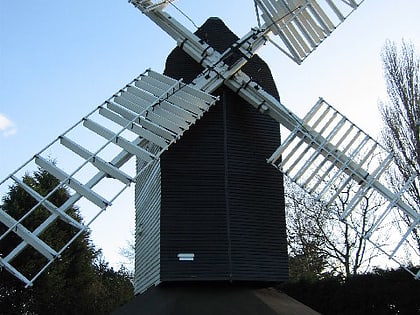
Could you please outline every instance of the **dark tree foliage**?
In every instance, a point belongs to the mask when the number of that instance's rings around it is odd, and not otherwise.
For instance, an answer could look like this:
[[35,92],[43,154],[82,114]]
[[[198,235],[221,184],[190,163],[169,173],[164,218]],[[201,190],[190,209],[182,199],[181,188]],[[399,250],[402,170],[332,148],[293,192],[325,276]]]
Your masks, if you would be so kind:
[[326,261],[327,256],[320,252],[318,245],[310,242],[306,244],[305,243],[300,253],[292,255],[294,256],[289,256],[289,279],[294,280],[304,279],[305,280],[315,280],[320,279],[325,276]]
[[[86,231],[64,251],[60,259],[52,264],[34,283],[32,287],[25,289],[23,284],[5,270],[0,271],[0,314],[107,314],[121,304],[129,300],[133,295],[133,288],[127,272],[123,270],[115,271],[106,264],[101,258],[100,253],[90,241],[90,232]],[[35,203],[34,199],[29,196],[20,186],[15,185],[10,187],[8,193],[3,198],[0,207],[14,218],[21,218]],[[64,222],[57,220],[39,236],[54,248],[62,248],[75,233],[75,228]],[[26,175],[23,180],[26,184],[44,196],[54,187],[58,184],[57,179],[46,172],[40,170],[35,172],[32,176]],[[12,261],[14,267],[26,274],[33,275],[36,267],[45,258],[28,247]],[[39,207],[22,222],[32,232],[49,214],[46,209]],[[0,241],[0,254],[8,253],[22,240],[13,233],[9,233],[7,237]],[[49,200],[58,207],[70,197],[64,188],[60,188],[51,195]],[[83,221],[77,208],[72,208],[66,212],[78,221]],[[6,228],[0,224],[0,233]]]
[[420,314],[420,281],[416,280],[408,273],[402,269],[391,271],[378,270],[369,274],[357,275],[344,279],[335,277],[316,281],[301,280],[301,281],[285,283],[279,289],[289,295],[324,315],[359,315],[386,314],[411,315]]

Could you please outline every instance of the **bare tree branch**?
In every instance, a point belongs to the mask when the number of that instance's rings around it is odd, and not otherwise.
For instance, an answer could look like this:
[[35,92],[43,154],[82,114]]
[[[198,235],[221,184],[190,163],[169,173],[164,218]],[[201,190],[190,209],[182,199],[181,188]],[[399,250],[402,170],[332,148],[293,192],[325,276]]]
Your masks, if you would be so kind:
[[[388,100],[379,103],[379,108],[382,116],[383,126],[381,133],[382,141],[387,149],[395,155],[396,168],[389,171],[387,175],[387,180],[390,186],[399,189],[410,177],[413,171],[420,175],[420,143],[419,134],[420,112],[420,98],[419,69],[420,59],[416,52],[413,44],[403,41],[399,49],[394,42],[387,41],[383,49],[382,54],[384,73],[387,88]],[[408,200],[404,200],[415,210],[420,211],[420,184],[418,178],[408,189]],[[411,234],[412,239],[419,254],[420,251],[420,229],[414,228]],[[408,228],[412,222],[409,217],[401,214],[401,219]]]

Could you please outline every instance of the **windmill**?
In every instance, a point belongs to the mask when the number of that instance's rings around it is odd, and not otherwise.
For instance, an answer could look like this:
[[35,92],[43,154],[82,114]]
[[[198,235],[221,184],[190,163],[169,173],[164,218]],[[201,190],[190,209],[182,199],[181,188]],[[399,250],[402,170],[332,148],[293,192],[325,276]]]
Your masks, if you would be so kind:
[[[21,239],[21,243],[9,253],[3,253],[0,262],[1,266],[13,274],[29,286],[90,224],[100,214],[131,184],[150,178],[158,160],[174,144],[202,117],[216,104],[217,98],[210,94],[223,84],[232,90],[262,113],[266,114],[290,130],[291,134],[268,158],[268,162],[289,176],[300,185],[326,203],[332,202],[349,182],[355,181],[360,189],[355,191],[343,219],[354,209],[368,191],[376,193],[387,201],[375,226],[379,227],[395,207],[408,215],[414,228],[420,220],[419,214],[408,206],[404,198],[405,189],[414,181],[418,181],[416,174],[396,192],[386,187],[381,181],[381,176],[392,163],[392,156],[386,153],[383,148],[322,99],[301,119],[295,115],[244,73],[240,70],[262,45],[269,41],[297,63],[301,63],[362,1],[256,1],[263,22],[240,39],[224,52],[219,52],[186,29],[164,10],[173,1],[131,1],[131,3],[171,36],[184,51],[206,69],[190,85],[149,70],[134,80],[60,136],[21,168],[2,181],[1,185],[17,184],[36,201],[36,205],[27,212],[24,217],[13,218],[4,211],[0,211],[0,221],[6,228],[6,232],[0,236],[3,240],[14,233]],[[61,181],[58,187],[66,186],[73,195],[64,205],[53,205],[48,200],[49,195],[40,195],[22,182],[18,175],[26,168],[41,167]],[[42,238],[42,231],[48,228],[50,223],[58,219],[72,225],[77,231],[63,248],[57,249],[51,248]],[[44,257],[45,263],[36,274],[25,275],[13,267],[13,259],[28,247],[32,247]],[[77,223],[65,213],[74,203],[82,201],[91,204],[98,209],[92,220],[84,224]],[[45,207],[51,214],[39,227],[32,231],[25,228],[23,221],[35,211],[39,207]],[[58,167],[45,158],[52,147],[66,152],[72,156],[68,165]],[[140,159],[137,170],[132,174],[125,167],[129,160],[134,158]],[[402,234],[401,241],[388,254],[390,258],[394,258],[411,229]],[[178,260],[192,260],[196,258],[193,252],[179,252]],[[368,169],[365,162],[371,157],[378,157],[374,169]],[[146,285],[158,283],[160,279],[154,279]],[[375,228],[364,236],[375,233]],[[139,234],[144,227],[138,226]]]

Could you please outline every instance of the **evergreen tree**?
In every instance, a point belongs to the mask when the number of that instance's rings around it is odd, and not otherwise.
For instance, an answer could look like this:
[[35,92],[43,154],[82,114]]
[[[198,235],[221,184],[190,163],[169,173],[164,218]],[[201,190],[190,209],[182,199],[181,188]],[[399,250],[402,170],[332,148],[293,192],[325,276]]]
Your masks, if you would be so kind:
[[[60,259],[53,263],[34,283],[32,287],[25,289],[21,282],[5,270],[0,272],[0,309],[2,314],[106,314],[132,297],[133,289],[127,272],[123,270],[115,271],[106,264],[100,257],[100,251],[95,248],[90,239],[90,231],[85,231],[63,253]],[[35,200],[18,185],[12,185],[2,200],[1,209],[14,218],[19,219],[36,204]],[[76,228],[59,220],[55,220],[39,237],[53,248],[62,248],[76,234]],[[37,267],[45,261],[44,257],[28,246],[12,262],[13,266],[24,274],[33,276]],[[43,196],[47,195],[58,183],[57,179],[45,171],[38,170],[32,176],[26,175],[22,181]],[[22,222],[25,227],[32,231],[42,223],[50,214],[44,207],[38,207],[26,218]],[[15,233],[10,233],[0,241],[0,254],[6,255],[22,241]],[[59,208],[70,196],[65,188],[60,188],[53,193],[48,200]],[[82,222],[79,210],[74,207],[65,212],[77,221]],[[6,227],[0,224],[0,233],[4,232]]]

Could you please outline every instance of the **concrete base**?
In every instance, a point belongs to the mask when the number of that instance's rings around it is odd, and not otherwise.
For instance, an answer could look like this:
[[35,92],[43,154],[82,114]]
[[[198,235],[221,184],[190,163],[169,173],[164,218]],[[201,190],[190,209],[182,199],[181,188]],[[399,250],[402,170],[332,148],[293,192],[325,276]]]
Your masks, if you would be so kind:
[[301,315],[318,315],[320,314],[283,293],[271,288],[251,286],[224,284],[172,284],[151,288],[143,294],[137,296],[132,300],[111,314],[116,315],[194,315]]

